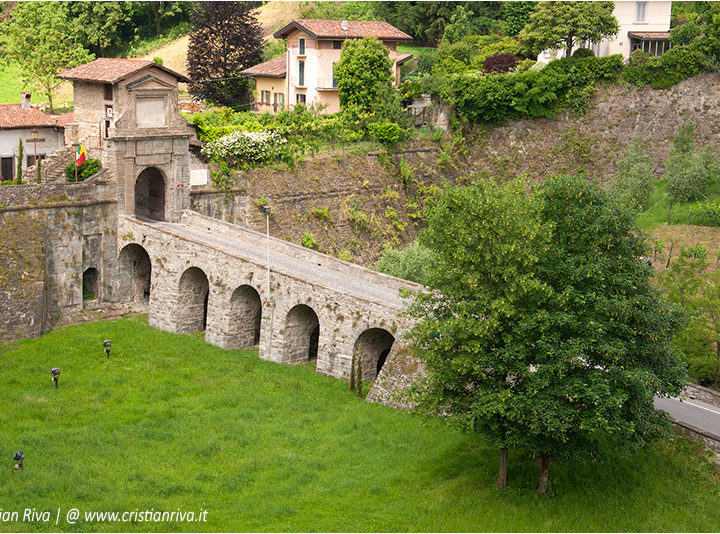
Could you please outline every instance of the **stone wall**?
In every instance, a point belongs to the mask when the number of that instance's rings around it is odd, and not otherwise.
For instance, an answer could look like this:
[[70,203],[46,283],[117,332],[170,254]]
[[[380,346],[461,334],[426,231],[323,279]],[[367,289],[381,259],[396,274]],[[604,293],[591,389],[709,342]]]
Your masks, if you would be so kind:
[[720,393],[714,390],[695,384],[688,384],[683,391],[683,396],[687,397],[691,399],[696,399],[711,405],[718,407],[720,407]]
[[0,309],[9,311],[0,317],[0,339],[6,340],[37,336],[51,328],[63,315],[76,313],[95,303],[83,301],[82,283],[84,270],[92,268],[98,271],[98,300],[113,300],[111,281],[116,277],[116,234],[117,216],[114,184],[104,180],[98,175],[94,180],[78,183],[8,186],[0,188],[0,228],[1,268]]

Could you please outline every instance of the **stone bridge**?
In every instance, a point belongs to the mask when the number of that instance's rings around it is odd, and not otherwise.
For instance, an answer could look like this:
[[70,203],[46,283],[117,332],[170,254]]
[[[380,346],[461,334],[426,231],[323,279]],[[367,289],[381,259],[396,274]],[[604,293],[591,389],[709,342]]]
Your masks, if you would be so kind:
[[363,355],[363,380],[374,380],[386,361],[404,348],[403,338],[411,323],[402,314],[405,304],[399,295],[400,289],[418,289],[417,285],[272,237],[269,241],[270,277],[268,289],[265,234],[185,210],[177,222],[150,220],[139,216],[121,215],[118,221],[118,275],[113,293],[117,297],[148,305],[149,325],[174,333],[205,332],[206,342],[228,349],[259,345],[259,357],[285,365],[316,360],[318,373],[349,380],[353,353]]

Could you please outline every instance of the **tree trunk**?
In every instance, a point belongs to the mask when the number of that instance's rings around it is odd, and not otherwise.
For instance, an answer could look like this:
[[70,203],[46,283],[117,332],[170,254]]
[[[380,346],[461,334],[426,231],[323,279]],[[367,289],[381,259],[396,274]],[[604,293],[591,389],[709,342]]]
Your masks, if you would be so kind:
[[566,38],[566,57],[569,58],[572,56],[572,51],[574,40],[574,36],[569,34]]
[[504,447],[500,449],[500,457],[499,470],[497,480],[497,486],[501,488],[505,488],[507,484],[507,470],[508,448]]
[[540,466],[541,470],[540,474],[539,483],[537,491],[541,493],[546,493],[547,491],[549,479],[549,472],[550,456],[547,454],[542,454],[539,459]]
[[671,241],[671,245],[668,257],[666,264],[666,269],[669,268],[672,253],[674,245],[674,241]]
[[675,199],[671,198],[669,207],[667,224],[670,225],[671,223],[671,211],[673,206],[674,200]]
[[52,98],[52,91],[48,89],[47,92],[47,94],[49,102],[49,112],[50,114],[54,114],[54,110]]

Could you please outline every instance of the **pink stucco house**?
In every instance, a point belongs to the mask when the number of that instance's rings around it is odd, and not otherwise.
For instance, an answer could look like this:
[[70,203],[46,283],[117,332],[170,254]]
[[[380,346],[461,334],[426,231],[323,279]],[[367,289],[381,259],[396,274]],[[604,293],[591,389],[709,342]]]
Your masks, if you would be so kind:
[[412,41],[412,37],[383,21],[350,21],[307,19],[297,19],[273,34],[274,38],[285,38],[287,42],[287,53],[279,57],[244,70],[241,74],[251,77],[256,81],[255,111],[275,113],[301,102],[310,106],[315,103],[325,105],[324,113],[334,113],[340,110],[338,90],[333,74],[334,64],[339,61],[344,40],[377,37],[389,50],[389,55],[393,63],[393,74],[396,84],[400,81],[400,66],[411,58],[413,54],[401,54],[397,52],[397,43]]

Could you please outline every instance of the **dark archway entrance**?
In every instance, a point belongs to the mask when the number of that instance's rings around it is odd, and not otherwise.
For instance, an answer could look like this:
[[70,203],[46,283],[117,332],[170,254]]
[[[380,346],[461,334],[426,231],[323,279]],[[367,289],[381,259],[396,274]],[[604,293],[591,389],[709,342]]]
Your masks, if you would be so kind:
[[83,274],[83,284],[82,286],[83,300],[96,300],[98,297],[98,291],[99,273],[97,269],[93,268],[87,268]]
[[394,336],[384,329],[380,328],[371,328],[363,332],[356,341],[353,350],[355,354],[362,353],[363,381],[373,380],[377,377],[389,354],[395,340]]
[[254,288],[248,285],[242,285],[235,290],[231,298],[231,306],[230,319],[228,327],[228,348],[242,348],[257,345],[260,338],[261,312],[262,308],[260,296]]
[[319,321],[317,315],[311,307],[301,304],[295,306],[289,311],[285,322],[284,335],[284,361],[287,363],[298,363],[316,360],[318,353],[319,331]]
[[207,315],[209,295],[209,285],[207,277],[202,270],[196,267],[191,267],[186,270],[181,277],[179,284],[177,306],[177,333],[192,333],[200,331],[204,331],[207,325]]
[[118,257],[120,279],[119,296],[127,301],[139,304],[147,304],[149,300],[151,284],[151,262],[148,253],[142,246],[135,244],[129,244],[122,249]]
[[142,217],[161,221],[165,219],[165,181],[160,171],[153,166],[142,171],[137,178],[135,185],[135,215]]

